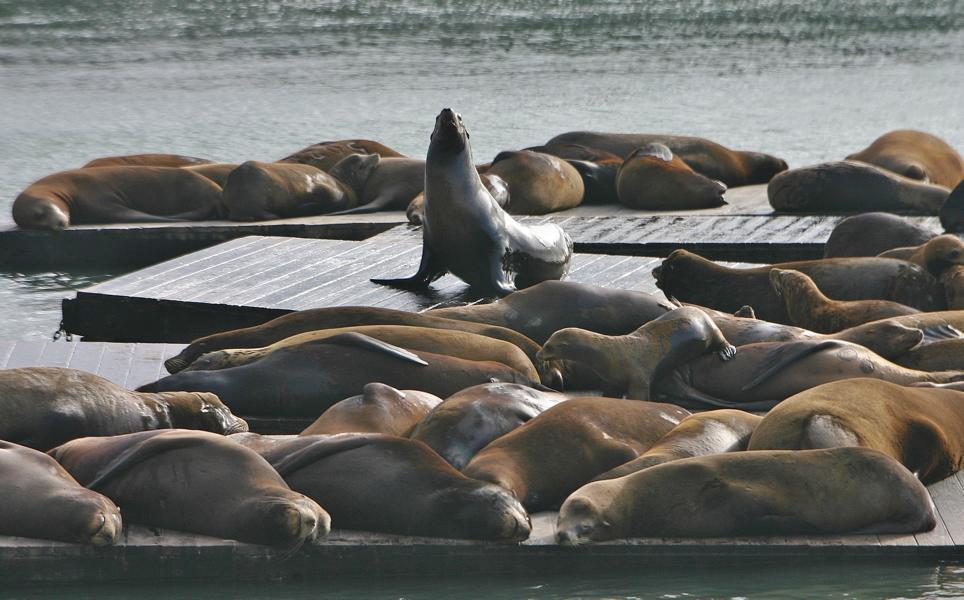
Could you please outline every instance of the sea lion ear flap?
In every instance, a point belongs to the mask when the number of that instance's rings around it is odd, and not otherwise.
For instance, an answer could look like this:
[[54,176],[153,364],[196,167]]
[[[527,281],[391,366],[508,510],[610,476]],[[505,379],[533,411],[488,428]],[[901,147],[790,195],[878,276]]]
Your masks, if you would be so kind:
[[416,364],[426,366],[429,364],[416,354],[408,350],[382,341],[360,333],[351,332],[351,333],[340,334],[326,339],[325,342],[345,346],[350,346],[372,351],[380,352],[399,359]]
[[964,179],[954,189],[946,199],[941,208],[939,214],[941,224],[947,233],[960,233],[964,232]]
[[734,316],[739,317],[752,319],[756,319],[755,311],[750,305],[745,305],[735,312],[734,311]]

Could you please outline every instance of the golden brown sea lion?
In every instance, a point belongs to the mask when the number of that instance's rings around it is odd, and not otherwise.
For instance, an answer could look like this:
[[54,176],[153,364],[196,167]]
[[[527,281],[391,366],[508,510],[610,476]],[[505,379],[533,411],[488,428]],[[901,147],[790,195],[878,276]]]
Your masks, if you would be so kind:
[[909,178],[933,183],[951,188],[955,187],[964,177],[964,159],[945,141],[931,134],[913,130],[897,130],[883,134],[871,143],[867,148],[846,157],[846,159],[872,164]]
[[630,537],[708,537],[723,536],[851,533],[912,533],[932,530],[936,523],[935,508],[926,488],[905,468],[882,452],[865,448],[838,448],[822,450],[738,452],[691,458],[660,465],[620,478],[589,483],[568,497],[560,510],[556,538],[565,545]]
[[334,177],[310,165],[246,161],[229,173],[223,191],[223,202],[231,220],[244,221],[266,220],[323,214],[346,209],[356,205],[356,197],[352,189]]
[[917,246],[926,242],[938,234],[926,226],[916,224],[903,217],[889,213],[869,212],[846,217],[835,226],[825,244],[824,258],[860,256],[877,256],[890,249],[907,246]]
[[896,248],[883,252],[879,256],[883,257],[900,259],[915,263],[925,269],[936,277],[941,277],[945,270],[955,265],[964,264],[964,242],[956,235],[945,234],[931,239],[915,247]]
[[341,433],[379,433],[407,437],[415,426],[419,424],[426,415],[442,401],[438,396],[416,390],[399,390],[387,385],[373,382],[365,385],[360,395],[351,397],[334,404],[298,435],[336,434]]
[[352,190],[358,199],[357,205],[341,212],[341,214],[350,214],[374,212],[380,210],[405,210],[417,195],[423,192],[425,183],[425,160],[409,158],[383,158],[376,154],[353,154],[344,158],[330,169],[330,174]]
[[61,230],[73,224],[133,222],[166,222],[214,219],[221,217],[221,188],[209,179],[185,169],[170,167],[118,166],[63,171],[45,177],[30,185],[15,199],[12,210],[14,220],[20,228]]
[[847,446],[858,446],[876,449],[899,461],[926,485],[941,480],[964,468],[964,393],[952,390],[920,387],[908,387],[873,379],[852,379],[825,384],[802,392],[789,398],[769,412],[753,434],[749,446],[749,450],[798,450]]
[[0,478],[3,482],[0,492],[0,535],[47,539],[100,546],[114,544],[120,536],[122,527],[120,511],[107,497],[83,487],[52,458],[41,452],[0,439]]
[[489,444],[475,455],[463,470],[465,476],[498,484],[510,491],[531,512],[556,506],[571,493],[596,475],[634,458],[643,452],[674,427],[689,413],[673,405],[609,398],[581,397],[562,402]]
[[110,437],[91,437],[74,440],[51,450],[50,454],[81,484],[104,494],[120,507],[127,522],[255,543],[277,545],[296,545],[326,534],[330,527],[330,516],[312,500],[290,489],[269,464],[256,453],[216,434],[183,430],[142,432]]
[[321,142],[307,147],[277,161],[283,163],[296,163],[310,165],[327,172],[336,164],[346,157],[352,154],[372,154],[387,158],[400,157],[406,156],[378,142],[364,139],[350,139]]
[[487,170],[487,174],[499,176],[507,184],[511,201],[507,209],[511,214],[530,215],[539,215],[572,208],[581,204],[585,190],[582,178],[573,166],[556,156],[523,150],[501,152],[493,159],[492,166]]
[[576,144],[558,144],[531,147],[524,149],[530,151],[553,155],[565,160],[579,172],[582,178],[585,190],[582,204],[606,204],[618,202],[616,188],[617,174],[620,167],[623,163],[623,157],[606,151]]
[[618,171],[616,186],[619,202],[629,207],[641,210],[686,210],[718,207],[727,204],[723,197],[727,185],[696,172],[662,143],[651,143],[638,148],[628,155]]
[[181,167],[208,164],[216,162],[206,159],[175,154],[149,153],[145,154],[124,155],[105,157],[94,159],[85,164],[80,168],[94,168],[124,166]]

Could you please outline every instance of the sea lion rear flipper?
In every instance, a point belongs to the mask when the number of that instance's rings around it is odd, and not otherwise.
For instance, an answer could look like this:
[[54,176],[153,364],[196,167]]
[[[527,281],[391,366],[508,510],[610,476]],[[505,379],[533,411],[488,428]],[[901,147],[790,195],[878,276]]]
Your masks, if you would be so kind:
[[406,288],[422,288],[427,287],[430,283],[443,276],[447,271],[434,254],[429,247],[423,240],[422,254],[420,264],[417,273],[409,278],[388,279],[372,278],[370,281],[377,284]]
[[964,338],[964,333],[952,326],[946,323],[944,324],[921,328],[924,335],[924,342],[932,342],[942,340]]
[[408,350],[357,332],[350,332],[319,340],[324,343],[355,347],[384,353],[396,358],[424,366],[429,364],[416,354]]
[[79,482],[85,487],[95,491],[110,479],[123,474],[141,462],[162,452],[188,447],[197,443],[197,439],[192,432],[160,431],[157,435],[137,443],[123,451],[111,460],[108,464],[98,471],[94,478],[89,483]]
[[767,355],[755,371],[751,380],[742,387],[741,391],[747,391],[761,384],[787,366],[811,355],[829,348],[842,347],[845,343],[834,340],[828,340],[816,342],[809,340],[781,343]]

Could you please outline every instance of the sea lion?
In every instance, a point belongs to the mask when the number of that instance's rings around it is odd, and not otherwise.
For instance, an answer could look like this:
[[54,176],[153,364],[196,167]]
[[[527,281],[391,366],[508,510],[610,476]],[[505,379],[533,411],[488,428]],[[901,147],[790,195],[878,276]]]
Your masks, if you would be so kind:
[[218,185],[223,189],[225,187],[228,177],[233,170],[239,166],[237,163],[213,163],[183,167],[182,168],[201,175],[209,179]]
[[576,131],[561,134],[551,139],[546,145],[576,144],[606,151],[624,157],[637,148],[652,143],[664,144],[695,171],[711,179],[721,181],[729,187],[766,183],[776,174],[787,169],[786,161],[764,153],[732,150],[712,141],[698,137],[652,134],[628,134]]
[[213,334],[195,340],[174,357],[165,360],[165,366],[170,373],[177,373],[205,353],[228,348],[243,348],[262,347],[298,334],[315,330],[366,325],[404,325],[463,331],[474,333],[510,342],[522,349],[530,359],[535,360],[540,346],[525,336],[509,329],[411,312],[375,307],[359,307],[348,306],[311,309],[289,313],[255,326]]
[[82,487],[52,458],[41,452],[0,439],[0,480],[4,481],[0,497],[0,535],[45,539],[102,546],[115,543],[121,534],[122,523],[119,509],[105,496]]
[[376,154],[353,154],[344,158],[331,168],[329,173],[353,191],[358,200],[357,206],[342,211],[338,214],[354,214],[375,212],[381,210],[404,210],[424,190],[425,178],[425,160],[402,158],[383,158]]
[[908,387],[873,379],[851,379],[821,385],[792,396],[768,413],[751,438],[749,446],[750,450],[798,450],[858,446],[876,449],[899,461],[925,484],[937,482],[964,468],[964,393],[947,389]]
[[723,362],[711,356],[701,356],[679,366],[671,374],[653,382],[651,400],[674,403],[690,409],[711,408],[736,408],[744,410],[768,410],[792,395],[828,382],[856,378],[875,378],[902,385],[924,382],[944,383],[964,379],[964,371],[947,371],[925,372],[906,368],[886,360],[861,346],[837,340],[800,340],[791,342],[758,343],[741,346],[733,359]]
[[744,411],[728,409],[719,409],[686,416],[679,424],[638,457],[622,465],[596,476],[593,481],[619,478],[656,465],[686,458],[746,450],[751,434],[764,418]]
[[280,417],[317,417],[337,401],[360,393],[367,383],[378,381],[399,389],[414,389],[446,397],[464,388],[493,380],[535,385],[540,385],[502,363],[472,361],[426,352],[412,352],[357,333],[347,333],[281,348],[252,363],[214,371],[183,371],[140,387],[139,391],[210,391],[218,394],[222,401],[238,414]]
[[[858,332],[862,330],[870,330],[897,325],[920,330],[924,335],[923,343],[927,344],[946,339],[955,339],[964,337],[964,310],[950,310],[946,311],[923,312],[916,314],[890,318],[865,324],[847,331]],[[851,337],[846,340],[858,343],[863,343]],[[840,337],[845,332],[841,332]]]
[[835,226],[825,244],[824,258],[860,256],[877,256],[890,249],[905,246],[916,246],[924,243],[938,234],[932,230],[913,223],[905,218],[894,214],[878,212],[869,212],[846,217]]
[[80,168],[95,168],[125,166],[181,167],[209,164],[215,163],[215,161],[194,157],[174,154],[148,153],[105,157],[94,159],[85,164]]
[[682,210],[712,208],[727,204],[723,197],[726,190],[726,185],[696,172],[677,156],[664,144],[650,143],[638,148],[628,155],[618,171],[616,187],[619,202],[628,207],[641,210]]
[[266,220],[323,214],[345,209],[355,205],[356,197],[352,190],[334,177],[310,165],[281,163],[265,163],[247,160],[229,173],[224,187],[223,201],[231,220],[240,221]]
[[945,292],[945,301],[948,309],[957,310],[964,309],[964,266],[960,265],[956,265],[948,268],[943,272],[940,278],[940,282]]
[[795,212],[847,212],[896,211],[920,214],[936,215],[951,191],[942,186],[925,183],[898,175],[872,165],[857,162],[837,161],[791,170],[776,176],[768,183],[767,192],[770,204],[776,211]]
[[576,328],[561,329],[552,335],[538,355],[542,361],[567,361],[583,364],[597,374],[605,384],[607,393],[623,395],[629,398],[644,400],[650,399],[651,387],[684,363],[707,353],[715,353],[723,361],[730,360],[737,351],[724,337],[711,318],[703,311],[694,307],[681,307],[655,319],[629,334],[621,336],[609,336]]
[[79,437],[115,435],[147,430],[176,428],[205,430],[221,434],[247,431],[247,423],[232,414],[214,394],[187,392],[143,393],[130,391],[96,375],[73,369],[49,367],[29,367],[0,370],[0,438],[43,451]]
[[883,134],[872,142],[867,148],[846,157],[846,160],[858,161],[875,165],[908,178],[933,183],[951,188],[955,187],[964,177],[964,159],[945,141],[931,134],[913,130],[897,130]]
[[[507,210],[510,202],[510,197],[508,185],[505,180],[497,175],[488,173],[481,173],[480,178],[485,188],[492,196],[500,207]],[[424,191],[412,200],[406,210],[406,216],[409,223],[416,225],[421,225],[424,221]]]
[[461,472],[468,477],[498,484],[513,493],[529,511],[543,510],[558,505],[572,492],[596,475],[634,458],[647,449],[690,413],[672,405],[610,398],[580,397],[570,399],[546,410],[526,423],[490,443],[476,454]]
[[564,160],[552,155],[523,150],[501,152],[493,159],[492,164],[487,173],[499,176],[507,183],[511,202],[507,210],[512,214],[529,215],[539,215],[576,207],[581,203],[585,191],[582,178],[577,170]]
[[[184,371],[205,370],[216,370],[248,364],[260,359],[281,348],[293,346],[310,341],[330,338],[341,334],[353,332],[369,336],[375,339],[411,350],[430,352],[475,361],[491,361],[501,363],[518,371],[532,380],[540,380],[540,373],[521,349],[511,343],[477,334],[454,330],[392,325],[373,325],[311,331],[299,334],[260,348],[226,349],[204,354],[188,366]],[[554,375],[547,372],[547,382]]]
[[398,390],[390,386],[372,382],[363,387],[362,394],[345,399],[333,405],[298,435],[334,434],[355,432],[360,433],[379,433],[407,437],[429,412],[442,402],[441,398],[428,393],[415,390]]
[[[450,466],[421,442],[388,435],[348,433],[328,436],[306,436],[274,443],[259,452],[279,472],[292,489],[307,495],[326,507],[338,529],[364,530],[406,535],[477,539],[516,542],[528,537],[531,527],[528,515],[518,500],[499,486],[470,479]],[[231,437],[244,444],[246,435]]]
[[478,451],[492,441],[515,429],[558,403],[568,400],[568,395],[540,391],[523,385],[507,383],[487,383],[467,388],[447,398],[428,413],[412,432],[410,437],[426,444],[454,467],[461,470]]
[[915,263],[925,269],[935,277],[941,277],[945,270],[955,265],[964,264],[964,242],[956,235],[946,234],[935,237],[915,247],[896,248],[883,252],[879,256],[900,259]]
[[825,295],[836,300],[862,300],[873,299],[890,300],[924,311],[942,310],[945,303],[943,290],[938,280],[916,265],[900,260],[872,257],[840,258],[790,262],[743,269],[726,267],[684,250],[674,250],[653,272],[658,287],[669,297],[726,312],[734,312],[744,305],[752,305],[759,319],[791,325],[784,302],[773,290],[768,274],[773,268],[799,271],[810,277]]
[[710,537],[760,535],[870,533],[913,533],[932,530],[936,523],[935,508],[926,488],[904,467],[881,452],[865,448],[838,448],[821,450],[737,452],[684,459],[646,469],[621,478],[594,482],[582,487],[565,500],[559,514],[556,538],[565,545],[630,537]]
[[424,288],[447,272],[482,290],[502,296],[545,280],[562,278],[567,274],[572,254],[572,241],[562,229],[552,224],[522,226],[500,208],[482,184],[472,158],[467,132],[462,123],[461,117],[450,109],[444,109],[437,118],[427,157],[422,257],[417,273],[405,279],[372,279],[376,283],[414,289]]
[[953,189],[941,207],[939,213],[939,219],[942,226],[947,233],[964,233],[964,181]]
[[62,171],[45,177],[30,185],[15,199],[12,209],[13,218],[19,227],[26,229],[45,229],[58,231],[74,224],[133,222],[173,222],[177,221],[215,219],[221,216],[221,188],[207,178],[182,168],[165,167],[119,166]]
[[200,431],[170,430],[142,432],[110,437],[89,437],[71,441],[48,452],[78,481],[86,487],[102,493],[120,506],[127,522],[172,529],[253,543],[292,546],[327,534],[330,527],[330,516],[311,499],[291,490],[269,464],[255,452],[232,442],[223,436]]
[[798,271],[783,269],[771,269],[770,279],[774,292],[783,299],[789,320],[795,325],[819,333],[833,333],[862,324],[891,317],[919,313],[919,310],[891,301],[877,300],[835,301],[826,297],[808,276]]
[[964,338],[958,338],[935,341],[927,344],[923,344],[891,360],[895,363],[908,368],[921,371],[935,371],[964,370]]
[[583,204],[609,204],[618,202],[616,190],[616,180],[618,171],[623,162],[623,157],[609,152],[576,144],[560,144],[529,147],[524,150],[552,155],[563,159],[576,169],[582,178],[585,190],[582,201]]
[[645,292],[604,287],[569,281],[544,281],[526,289],[517,291],[492,303],[434,309],[425,314],[498,326],[514,330],[542,345],[559,329],[575,327],[609,335],[618,335],[630,333],[646,323],[665,314],[674,308],[671,304]]
[[376,141],[361,139],[350,139],[346,140],[326,141],[311,145],[277,161],[281,163],[294,163],[310,165],[327,172],[344,158],[352,154],[371,154],[386,158],[405,157],[405,155]]

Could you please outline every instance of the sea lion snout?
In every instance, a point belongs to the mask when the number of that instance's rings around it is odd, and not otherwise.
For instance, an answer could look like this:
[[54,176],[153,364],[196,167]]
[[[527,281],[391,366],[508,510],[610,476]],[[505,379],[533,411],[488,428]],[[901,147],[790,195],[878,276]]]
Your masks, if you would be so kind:
[[122,530],[122,521],[119,512],[115,509],[106,509],[103,511],[95,514],[93,522],[94,530],[88,538],[90,544],[96,546],[104,546],[111,545],[117,542]]

